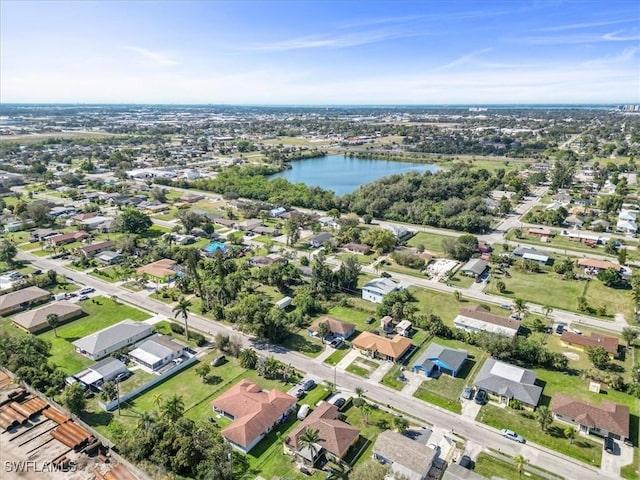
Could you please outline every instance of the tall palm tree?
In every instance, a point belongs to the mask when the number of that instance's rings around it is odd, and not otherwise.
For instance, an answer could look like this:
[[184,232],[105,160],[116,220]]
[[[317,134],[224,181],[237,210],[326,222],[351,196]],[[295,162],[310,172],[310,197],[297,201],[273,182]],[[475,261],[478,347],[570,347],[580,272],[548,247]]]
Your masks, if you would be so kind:
[[357,398],[362,398],[365,392],[365,389],[361,387],[356,387],[355,390],[355,392],[357,396]]
[[369,403],[365,402],[360,406],[360,410],[362,417],[363,422],[365,426],[368,426],[368,420],[369,420],[372,409],[371,405]]
[[298,438],[298,442],[302,448],[308,448],[311,454],[311,459],[313,465],[316,459],[316,456],[319,452],[318,443],[326,440],[321,438],[319,434],[319,430],[308,427],[302,436]]
[[56,329],[59,323],[59,315],[54,313],[51,313],[47,315],[46,320],[49,326],[50,327],[54,330],[54,334],[56,338],[58,337]]
[[163,394],[161,393],[155,393],[153,396],[153,402],[156,407],[158,411],[160,411],[160,407],[162,403],[163,398]]
[[[185,257],[185,262],[187,269],[188,274],[194,279],[198,293],[202,296],[202,282],[199,273],[199,266],[201,259],[201,255],[199,249],[191,248],[187,250]],[[206,305],[208,307],[210,306]]]
[[546,319],[550,316],[553,311],[553,307],[552,307],[549,305],[544,305],[543,307],[543,311],[545,319]]
[[522,478],[522,474],[527,461],[523,455],[518,455],[514,457],[513,458],[514,464],[520,480]]
[[152,429],[156,422],[157,418],[152,412],[142,411],[138,419],[136,424],[137,428],[140,433],[148,433]]
[[515,312],[519,314],[521,319],[525,317],[525,316],[528,312],[528,308],[526,304],[526,300],[525,300],[521,298],[516,298],[514,301],[514,308]]
[[241,351],[239,356],[239,360],[240,364],[243,368],[254,369],[256,366],[258,360],[258,356],[255,350],[251,348],[246,348]]
[[185,335],[187,340],[189,340],[188,318],[191,306],[192,306],[192,302],[184,297],[182,297],[172,311],[174,314],[174,318],[180,316],[183,318],[185,326]]
[[185,408],[184,401],[181,395],[174,394],[166,401],[161,405],[161,413],[170,423],[174,423],[183,416]]
[[349,478],[350,469],[343,461],[338,463],[331,463],[329,468],[329,472],[327,475],[327,480],[348,480]]

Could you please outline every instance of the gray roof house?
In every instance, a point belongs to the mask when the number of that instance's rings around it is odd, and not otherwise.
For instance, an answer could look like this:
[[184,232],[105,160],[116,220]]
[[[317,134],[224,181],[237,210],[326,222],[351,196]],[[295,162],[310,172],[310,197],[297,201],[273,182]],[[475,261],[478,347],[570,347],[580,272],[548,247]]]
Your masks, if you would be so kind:
[[386,430],[379,434],[373,447],[373,458],[389,466],[394,474],[402,475],[409,480],[423,480],[427,475],[433,463],[436,454],[434,450],[425,445],[390,430]]
[[475,386],[499,398],[500,403],[506,404],[513,399],[520,401],[524,405],[531,408],[536,408],[543,390],[542,387],[535,385],[536,376],[535,372],[514,365],[499,361],[489,357],[478,373],[475,380]]
[[159,334],[144,341],[129,353],[129,357],[139,364],[151,370],[158,370],[174,359],[181,356],[186,347],[174,341],[170,337]]
[[518,247],[512,252],[516,256],[521,257],[525,260],[528,260],[538,262],[542,264],[548,263],[550,257],[544,253],[535,249],[531,248],[522,247]]
[[472,470],[462,467],[455,463],[450,463],[441,479],[442,480],[486,480],[486,477],[480,475]]
[[94,360],[99,360],[118,350],[146,337],[150,336],[152,332],[151,326],[143,322],[138,322],[128,319],[87,336],[73,342],[74,346],[78,352]]
[[437,343],[431,343],[425,351],[414,364],[412,369],[414,373],[422,372],[427,376],[431,376],[434,372],[439,371],[447,373],[455,378],[466,361],[468,354],[466,350],[449,348]]
[[469,260],[466,264],[461,267],[460,271],[464,274],[470,276],[477,277],[483,274],[488,267],[488,263],[484,260],[477,258],[479,259],[473,259]]
[[397,290],[401,290],[403,288],[401,284],[399,284],[387,278],[376,278],[363,285],[362,290],[362,298],[365,300],[376,303],[381,303],[385,295]]
[[313,237],[308,240],[308,243],[311,247],[318,248],[323,246],[325,242],[330,241],[332,238],[331,234],[330,234],[326,232],[322,232],[317,235]]
[[98,386],[105,382],[111,381],[119,374],[128,372],[128,370],[123,362],[112,357],[107,357],[92,365],[86,369],[74,375],[74,377],[83,383],[89,386],[94,385]]

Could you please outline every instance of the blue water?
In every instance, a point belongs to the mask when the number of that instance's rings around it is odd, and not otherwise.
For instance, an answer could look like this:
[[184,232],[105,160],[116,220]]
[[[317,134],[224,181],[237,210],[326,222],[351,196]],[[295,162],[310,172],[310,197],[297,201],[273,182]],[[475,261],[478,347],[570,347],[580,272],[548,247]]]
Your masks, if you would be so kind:
[[213,253],[218,250],[221,250],[223,253],[227,249],[226,245],[220,242],[211,242],[211,243],[204,247],[203,250],[208,253]]
[[270,179],[282,177],[293,183],[304,183],[310,186],[317,186],[325,190],[333,190],[336,194],[341,195],[352,192],[360,186],[374,181],[382,177],[394,174],[401,174],[413,171],[418,172],[430,171],[435,172],[440,168],[432,164],[351,158],[340,155],[329,155],[327,156],[291,162],[291,169],[269,176]]

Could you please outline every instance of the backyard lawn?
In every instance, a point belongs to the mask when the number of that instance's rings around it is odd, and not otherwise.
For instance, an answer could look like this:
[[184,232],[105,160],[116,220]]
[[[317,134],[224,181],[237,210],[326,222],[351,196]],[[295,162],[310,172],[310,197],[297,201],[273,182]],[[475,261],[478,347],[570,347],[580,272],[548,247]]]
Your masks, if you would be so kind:
[[95,303],[90,300],[78,303],[87,315],[57,328],[57,338],[52,329],[38,336],[51,342],[51,362],[60,367],[66,374],[72,374],[93,363],[92,360],[77,353],[71,342],[126,319],[141,321],[150,317],[147,313],[129,306],[117,303],[110,299],[103,297],[94,297]]
[[602,444],[588,438],[578,437],[571,442],[565,436],[563,432],[566,425],[555,421],[548,429],[549,433],[543,433],[535,417],[535,413],[522,410],[518,411],[508,408],[502,408],[491,405],[484,405],[478,415],[477,420],[498,429],[513,429],[527,440],[547,447],[596,467],[600,466],[602,453]]
[[486,452],[481,452],[476,461],[474,470],[475,472],[488,478],[498,477],[507,480],[521,480],[522,476],[531,480],[546,480],[547,477],[540,476],[532,472],[531,468],[525,466],[523,475],[518,474],[514,464],[506,458],[501,459]]

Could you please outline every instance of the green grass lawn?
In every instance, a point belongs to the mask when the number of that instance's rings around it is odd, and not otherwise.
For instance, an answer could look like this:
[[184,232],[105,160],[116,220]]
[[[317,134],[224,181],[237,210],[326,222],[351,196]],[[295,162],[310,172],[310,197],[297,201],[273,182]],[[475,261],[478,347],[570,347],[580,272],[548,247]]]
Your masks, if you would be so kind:
[[[486,452],[481,452],[478,457],[475,463],[475,472],[488,478],[498,477],[507,480],[521,480],[522,476],[517,471],[514,464],[505,457],[504,460],[496,457]],[[540,476],[532,472],[531,469],[524,466],[524,478],[532,480],[546,480],[547,477]]]
[[365,358],[359,355],[348,367],[347,365],[346,371],[365,378],[369,378],[370,374],[376,370],[380,365],[380,364],[374,361]]
[[636,447],[634,450],[634,459],[632,463],[621,468],[621,477],[627,480],[636,480],[640,478],[640,448]]
[[426,251],[437,256],[444,256],[444,250],[442,246],[443,239],[454,239],[457,237],[424,232],[419,232],[406,242],[408,247],[416,247],[419,245],[423,245]]
[[[46,287],[46,290],[50,291],[53,294],[68,292],[69,293],[74,292],[80,289],[80,287],[74,283],[66,282],[58,280],[57,284],[51,287]],[[60,276],[57,278],[60,279]]]
[[418,300],[417,305],[421,314],[426,315],[434,314],[440,317],[446,325],[453,326],[453,320],[459,313],[462,308],[474,305],[476,303],[471,303],[466,299],[461,296],[461,301],[457,302],[453,296],[454,295],[413,286],[408,289]]
[[459,396],[463,388],[459,388],[459,394],[452,399],[454,392],[458,390],[458,383],[446,375],[442,375],[439,379],[435,380],[424,381],[414,394],[415,397],[432,404],[459,414],[461,413],[462,407]]
[[371,253],[367,255],[356,254],[349,252],[341,253],[335,256],[339,259],[343,261],[347,260],[350,257],[355,257],[359,265],[368,265],[372,263],[377,257],[376,253]]
[[596,467],[600,466],[602,453],[602,445],[588,438],[580,437],[575,438],[572,444],[564,435],[563,431],[566,425],[555,421],[549,428],[548,433],[544,433],[535,419],[535,413],[522,410],[518,411],[507,408],[502,408],[491,405],[484,405],[478,415],[477,420],[498,429],[510,428],[514,430],[528,440],[547,447]]
[[351,349],[347,346],[344,343],[340,348],[336,350],[324,360],[324,363],[334,366],[338,364],[346,355]]
[[97,331],[112,325],[127,318],[138,321],[144,320],[150,317],[147,313],[129,306],[114,302],[110,299],[103,297],[93,297],[99,304],[93,303],[89,300],[79,303],[87,315],[81,318],[57,328],[57,338],[53,330],[42,333],[40,337],[51,342],[51,362],[57,365],[68,374],[72,374],[93,363],[92,360],[77,353],[72,342]]
[[475,279],[469,276],[463,275],[458,273],[448,280],[452,287],[464,288],[469,288],[475,283]]
[[108,267],[101,269],[94,269],[89,275],[93,277],[110,283],[114,283],[120,280],[116,274],[116,267]]
[[398,264],[392,260],[387,260],[384,266],[382,266],[382,270],[392,272],[409,275],[421,278],[426,278],[425,274],[424,274],[419,270],[403,266]]
[[302,328],[297,331],[293,331],[282,341],[279,344],[291,350],[293,350],[312,358],[316,357],[323,351],[325,347],[318,338],[310,336],[305,328]]

